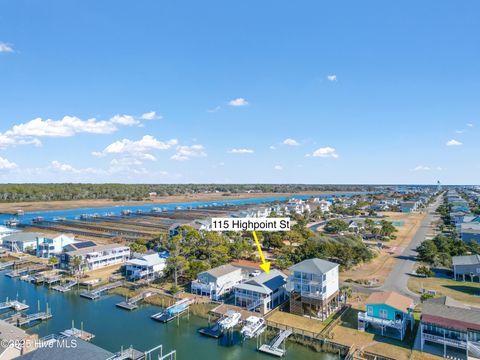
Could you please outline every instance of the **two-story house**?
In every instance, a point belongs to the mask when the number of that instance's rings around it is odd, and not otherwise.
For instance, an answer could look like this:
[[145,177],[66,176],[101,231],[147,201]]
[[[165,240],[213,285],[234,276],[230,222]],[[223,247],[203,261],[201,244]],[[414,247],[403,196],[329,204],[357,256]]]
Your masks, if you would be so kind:
[[70,234],[53,234],[55,235],[48,234],[50,235],[37,236],[36,241],[37,241],[36,250],[36,256],[44,258],[48,258],[52,256],[60,255],[65,247],[76,242],[74,235]]
[[290,287],[290,311],[294,314],[304,316],[304,315],[323,320],[327,318],[330,314],[338,308],[339,302],[339,265],[329,261],[316,258],[303,261],[290,267],[290,275],[289,279]]
[[453,256],[452,260],[454,275],[455,280],[464,280],[476,281],[480,282],[480,255],[469,255],[467,256]]
[[374,292],[366,299],[366,312],[358,312],[358,329],[362,331],[367,331],[384,336],[398,339],[403,341],[408,325],[413,332],[414,320],[413,315],[414,303],[412,299],[395,292]]
[[142,279],[153,280],[163,274],[163,271],[166,267],[166,259],[161,257],[158,253],[153,253],[140,256],[132,259],[126,262],[125,270],[127,278],[130,280],[140,280]]
[[279,270],[274,269],[267,273],[263,273],[243,283],[234,286],[235,300],[235,305],[241,307],[245,308],[250,311],[260,312],[261,314],[265,314],[278,306],[287,299],[286,282],[287,276]]
[[240,268],[227,264],[199,273],[196,280],[192,281],[191,286],[191,291],[195,294],[209,297],[214,300],[218,300],[222,297],[230,292],[234,286],[242,282],[243,278],[242,271]]

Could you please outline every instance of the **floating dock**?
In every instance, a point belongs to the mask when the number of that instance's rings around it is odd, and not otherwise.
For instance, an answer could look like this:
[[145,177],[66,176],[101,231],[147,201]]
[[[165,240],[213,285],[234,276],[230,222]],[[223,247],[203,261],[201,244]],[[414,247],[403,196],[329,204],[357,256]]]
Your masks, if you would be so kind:
[[60,334],[65,337],[76,337],[81,339],[85,341],[89,341],[96,337],[95,336],[95,335],[80,329],[74,328],[71,328],[61,332]]
[[53,316],[50,312],[38,312],[40,313],[28,314],[30,315],[20,314],[16,314],[8,318],[4,319],[7,323],[20,327],[21,326],[29,325],[33,322],[38,322],[45,321],[49,319]]
[[123,285],[123,281],[118,281],[113,283],[112,283],[102,286],[90,291],[84,291],[80,293],[80,296],[91,300],[95,300],[101,297],[102,294],[107,291],[121,286]]
[[29,305],[23,303],[17,300],[10,300],[9,302],[8,298],[6,302],[0,303],[0,310],[10,309],[19,312],[17,311],[22,311],[28,309],[29,307]]
[[268,344],[266,344],[262,345],[259,349],[259,351],[267,353],[278,357],[282,357],[284,356],[286,352],[285,347],[281,348],[280,347],[292,333],[292,330],[286,329],[288,330],[281,330],[279,334]]
[[198,332],[203,335],[211,337],[218,339],[219,338],[223,335],[223,332],[220,326],[217,321],[213,326],[199,329]]
[[157,292],[149,290],[140,294],[125,301],[116,304],[116,306],[130,311],[138,308],[138,303],[153,295],[157,294]]
[[57,285],[51,288],[54,290],[61,292],[66,292],[70,291],[73,287],[74,286],[78,284],[79,283],[75,280],[73,280],[63,285]]
[[159,313],[152,315],[151,318],[157,321],[166,323],[173,320],[178,317],[185,312],[189,310],[189,306],[193,303],[193,299],[183,299],[179,301],[167,308],[163,311]]

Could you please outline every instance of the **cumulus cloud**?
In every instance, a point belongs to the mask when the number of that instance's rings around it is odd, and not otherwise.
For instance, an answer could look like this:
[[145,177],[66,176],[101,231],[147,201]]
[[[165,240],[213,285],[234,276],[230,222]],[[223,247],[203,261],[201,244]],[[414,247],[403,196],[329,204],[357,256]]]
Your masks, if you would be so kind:
[[327,158],[329,157],[334,158],[338,158],[339,156],[336,152],[335,148],[334,148],[327,146],[328,147],[323,147],[316,150],[312,153],[310,154],[306,154],[307,157],[318,157]]
[[474,124],[472,123],[467,123],[466,126],[470,127],[474,127]]
[[206,155],[204,146],[199,144],[195,144],[197,145],[187,146],[179,146],[176,148],[176,152],[171,158],[172,160],[181,161],[185,161],[195,157],[205,157]]
[[241,154],[254,153],[254,151],[253,149],[239,148],[234,148],[229,151],[230,153]]
[[10,53],[14,52],[14,51],[13,47],[9,44],[2,42],[0,42],[0,53],[4,52],[6,53]]
[[454,139],[452,139],[446,142],[447,147],[448,146],[458,146],[462,145],[462,142],[458,141]]
[[274,169],[279,171],[283,170],[283,167],[280,165],[276,165],[275,164]]
[[236,98],[232,100],[227,103],[231,106],[237,107],[244,106],[248,105],[248,101],[246,99],[242,98]]
[[272,145],[270,146],[269,147],[270,150],[275,150],[276,148],[276,147]]
[[332,75],[327,75],[326,79],[327,77],[327,81],[328,80],[333,82],[337,80],[337,78],[336,74],[330,74]]
[[291,138],[289,138],[285,139],[282,143],[285,145],[294,146],[298,146],[300,145],[296,140]]
[[133,156],[138,159],[151,160],[155,160],[154,156],[146,152],[153,150],[167,150],[178,144],[178,139],[173,139],[166,141],[160,141],[150,135],[145,135],[139,140],[134,141],[129,139],[124,139],[116,141],[106,147],[103,151],[91,153],[96,156],[104,156],[110,154],[125,154]]
[[155,120],[162,119],[162,116],[157,114],[155,111],[152,111],[145,113],[141,115],[141,119],[144,120]]
[[7,170],[17,168],[17,164],[14,163],[5,158],[1,157],[0,158],[0,170]]
[[133,117],[134,116],[128,115],[114,115],[110,120],[111,123],[114,124],[122,125],[126,126],[139,125],[140,123],[141,122]]

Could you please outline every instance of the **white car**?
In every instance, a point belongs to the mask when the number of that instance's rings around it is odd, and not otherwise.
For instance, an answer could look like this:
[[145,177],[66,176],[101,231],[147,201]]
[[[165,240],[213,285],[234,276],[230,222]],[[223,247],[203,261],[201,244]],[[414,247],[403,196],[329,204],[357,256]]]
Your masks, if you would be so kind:
[[256,270],[252,272],[248,275],[251,277],[255,277],[261,274],[260,270]]

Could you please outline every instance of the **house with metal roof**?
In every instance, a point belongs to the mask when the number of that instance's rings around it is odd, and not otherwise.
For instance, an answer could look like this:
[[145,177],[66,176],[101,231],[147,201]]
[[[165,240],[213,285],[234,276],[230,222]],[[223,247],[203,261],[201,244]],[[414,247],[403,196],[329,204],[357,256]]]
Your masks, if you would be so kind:
[[289,287],[290,293],[290,312],[297,315],[306,316],[323,320],[327,318],[330,314],[338,308],[339,304],[339,265],[336,263],[316,258],[312,258],[301,262],[290,267]]
[[36,250],[37,246],[37,237],[43,237],[45,234],[34,232],[16,232],[12,234],[3,237],[2,242],[2,246],[8,250],[14,252],[24,252]]
[[479,243],[480,243],[480,223],[475,221],[471,221],[469,222],[465,222],[460,225],[460,236],[461,240],[467,243],[471,241],[475,241]]
[[287,276],[279,270],[274,269],[267,273],[263,273],[243,283],[234,286],[235,300],[235,305],[241,307],[245,308],[250,311],[254,311],[263,314],[267,313],[282,303],[287,299],[286,282]]
[[366,312],[358,312],[358,329],[362,331],[367,331],[384,336],[398,339],[403,341],[408,327],[413,331],[414,321],[413,315],[414,303],[412,299],[395,292],[374,292],[366,299]]
[[[89,246],[77,248],[75,245],[75,250],[68,250],[63,252],[60,257],[61,261],[61,268],[73,268],[73,261],[76,257],[80,258],[81,264],[81,268],[86,271],[89,271],[113,265],[122,264],[126,262],[130,257],[130,247],[119,244],[110,244],[90,246],[90,244],[87,245]],[[69,249],[71,248],[73,244],[69,244]]]
[[134,258],[126,262],[125,270],[126,272],[126,277],[130,280],[138,280],[142,279],[153,280],[158,277],[162,275],[164,270],[166,267],[166,259],[161,257],[158,253],[153,253]]
[[471,255],[467,256],[453,256],[452,260],[454,275],[454,280],[461,280],[465,281],[467,280],[480,282],[480,255]]
[[448,297],[439,298],[427,300],[423,305],[420,327],[421,351],[430,352],[445,357],[457,358],[456,353],[459,351],[465,354],[467,358],[480,358],[480,309],[468,306]]
[[218,300],[230,292],[234,286],[242,282],[244,278],[242,274],[242,269],[228,264],[222,265],[203,272],[199,273],[196,280],[192,281],[191,286],[191,291],[195,294],[209,297],[214,300]]

